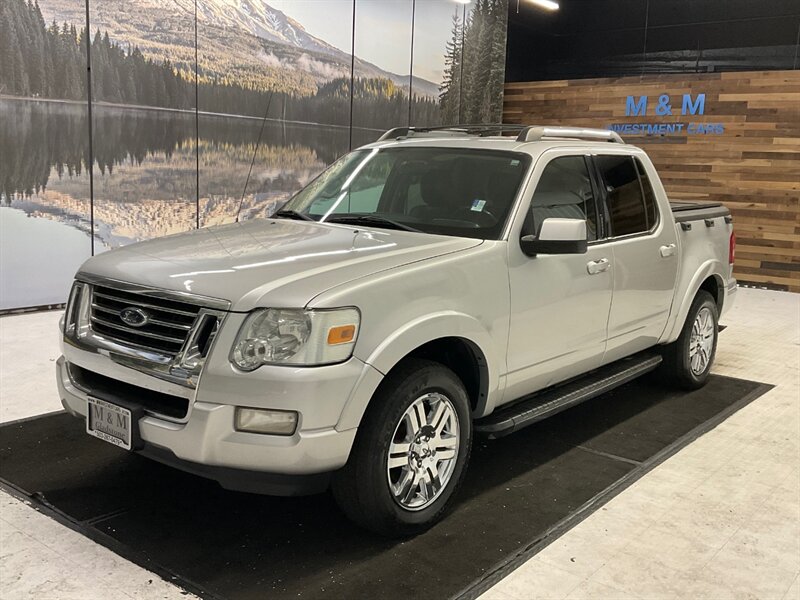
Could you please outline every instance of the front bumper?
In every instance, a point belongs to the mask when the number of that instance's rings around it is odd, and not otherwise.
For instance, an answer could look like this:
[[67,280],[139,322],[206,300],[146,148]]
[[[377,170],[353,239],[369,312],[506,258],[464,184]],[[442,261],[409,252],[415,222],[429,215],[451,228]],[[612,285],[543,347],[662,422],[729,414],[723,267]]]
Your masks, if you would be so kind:
[[[191,393],[188,415],[183,419],[172,419],[148,413],[137,423],[144,446],[139,452],[154,459],[216,480],[228,488],[285,495],[323,489],[327,474],[346,464],[356,433],[356,428],[338,429],[340,416],[360,381],[377,380],[379,375],[373,368],[354,358],[342,364],[310,369],[296,369],[281,367],[263,368],[248,374],[238,373],[221,365],[208,365],[196,392],[141,374],[94,353],[65,344],[62,348],[65,354],[57,362],[57,383],[62,404],[70,414],[86,418],[88,389],[82,388],[70,374],[69,363],[123,382],[166,393]],[[236,405],[266,408],[296,410],[301,414],[298,429],[292,436],[268,435],[236,431],[234,427],[234,413]]]

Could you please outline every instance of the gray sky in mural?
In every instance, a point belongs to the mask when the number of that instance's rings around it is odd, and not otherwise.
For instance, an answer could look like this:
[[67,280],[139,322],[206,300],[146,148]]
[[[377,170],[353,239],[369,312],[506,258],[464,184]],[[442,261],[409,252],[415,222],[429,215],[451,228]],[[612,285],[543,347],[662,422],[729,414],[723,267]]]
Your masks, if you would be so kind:
[[[408,47],[411,34],[411,0],[357,0],[356,56],[397,74],[409,74],[409,56],[404,50]],[[451,18],[456,10],[461,11],[462,5],[452,0],[416,0],[414,75],[436,83],[441,83],[444,65],[444,44],[451,26]],[[351,30],[352,0],[271,0],[269,4],[302,24],[308,32],[349,53],[351,49]],[[370,42],[358,44],[363,35],[369,37]],[[374,43],[377,37],[383,41],[378,44]]]

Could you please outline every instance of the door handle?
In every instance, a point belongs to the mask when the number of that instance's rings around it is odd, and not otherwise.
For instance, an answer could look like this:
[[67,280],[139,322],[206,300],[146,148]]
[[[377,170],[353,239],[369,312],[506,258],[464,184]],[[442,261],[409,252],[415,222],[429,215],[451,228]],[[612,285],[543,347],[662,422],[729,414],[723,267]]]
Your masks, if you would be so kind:
[[611,265],[610,261],[606,258],[602,258],[597,260],[591,261],[587,263],[587,270],[590,275],[595,275],[607,271]]
[[658,249],[662,258],[666,258],[674,255],[676,250],[676,246],[674,243],[667,245],[662,246]]

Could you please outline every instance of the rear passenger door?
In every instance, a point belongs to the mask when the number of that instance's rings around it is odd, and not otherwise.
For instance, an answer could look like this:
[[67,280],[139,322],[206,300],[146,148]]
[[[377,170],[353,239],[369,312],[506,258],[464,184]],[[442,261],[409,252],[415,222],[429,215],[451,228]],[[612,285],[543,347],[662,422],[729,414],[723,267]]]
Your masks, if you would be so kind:
[[643,161],[629,154],[600,154],[593,157],[605,207],[608,237],[604,243],[611,248],[614,263],[613,296],[608,325],[608,338],[604,364],[652,346],[659,340],[666,324],[673,297],[678,267],[677,236],[672,219],[662,218],[651,180],[656,179],[648,173]]

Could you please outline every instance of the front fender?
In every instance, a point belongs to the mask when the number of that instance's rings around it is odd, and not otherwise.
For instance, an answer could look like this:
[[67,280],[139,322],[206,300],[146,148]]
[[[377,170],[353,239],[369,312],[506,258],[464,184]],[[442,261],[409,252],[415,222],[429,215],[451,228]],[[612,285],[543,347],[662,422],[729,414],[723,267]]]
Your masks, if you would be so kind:
[[502,395],[502,382],[498,369],[503,356],[493,346],[492,338],[482,323],[473,317],[453,311],[443,311],[409,321],[388,335],[366,356],[356,356],[373,368],[366,371],[357,383],[342,413],[337,429],[344,430],[358,426],[369,402],[385,374],[413,351],[426,343],[442,338],[453,337],[465,340],[473,347],[473,351],[480,354],[485,366],[485,375],[482,379],[481,394],[476,412],[477,417],[487,414],[499,401]]

